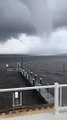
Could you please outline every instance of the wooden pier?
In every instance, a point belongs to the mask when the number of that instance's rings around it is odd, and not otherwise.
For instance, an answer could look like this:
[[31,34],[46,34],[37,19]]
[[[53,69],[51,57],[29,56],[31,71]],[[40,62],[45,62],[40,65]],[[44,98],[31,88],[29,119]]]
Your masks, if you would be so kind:
[[[33,76],[33,72],[28,72],[28,71],[21,68],[17,71],[20,72],[22,76],[24,76],[27,80],[27,82],[29,82],[31,86],[41,86],[42,84],[42,78],[40,78],[40,83],[37,82],[37,74],[34,75],[34,78]],[[41,95],[43,99],[47,101],[49,104],[54,103],[54,98],[48,91],[48,89],[37,89],[37,92]]]

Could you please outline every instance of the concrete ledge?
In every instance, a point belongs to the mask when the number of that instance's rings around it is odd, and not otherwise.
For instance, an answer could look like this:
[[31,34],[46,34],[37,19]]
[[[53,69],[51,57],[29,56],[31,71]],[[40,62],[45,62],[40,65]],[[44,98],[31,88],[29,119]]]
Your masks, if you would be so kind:
[[20,116],[33,115],[43,113],[47,113],[55,111],[54,110],[54,108],[52,108],[48,107],[47,109],[43,108],[40,109],[36,108],[35,110],[29,109],[28,111],[24,110],[24,112],[22,108],[21,111],[19,110],[10,111],[8,114],[4,113],[0,114],[0,119],[3,118],[1,119],[14,117]]

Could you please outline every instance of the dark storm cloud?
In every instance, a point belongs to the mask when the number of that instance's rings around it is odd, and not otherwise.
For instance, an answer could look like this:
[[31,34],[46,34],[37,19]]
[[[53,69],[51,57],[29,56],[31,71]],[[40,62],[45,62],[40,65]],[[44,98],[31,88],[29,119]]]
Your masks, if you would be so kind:
[[[21,33],[31,34],[35,34],[37,29],[38,31],[39,32],[43,32],[41,31],[47,32],[45,31],[49,32],[52,31],[52,28],[56,29],[62,27],[66,27],[67,25],[67,0],[49,0],[51,1],[47,0],[0,0],[0,41],[4,41],[10,38],[11,37],[16,37]],[[50,9],[51,9],[51,13],[47,8],[48,8],[47,4],[48,4]],[[46,5],[46,1],[48,1],[47,3]]]
[[16,26],[13,27],[11,26],[6,27],[6,26],[0,29],[0,39],[3,43],[4,41],[5,40],[6,40],[12,37],[13,37],[17,38],[21,33],[25,33],[29,35],[31,34],[31,35],[35,33],[35,29],[31,26],[26,25],[28,26],[21,25],[23,26],[20,26],[20,29],[18,25],[18,27]]
[[3,1],[5,0],[0,0],[0,40],[4,40],[13,36],[15,37],[19,34],[21,33],[34,34],[35,32],[35,30],[33,26],[32,25],[30,15],[28,10],[26,6],[19,0],[7,0]]

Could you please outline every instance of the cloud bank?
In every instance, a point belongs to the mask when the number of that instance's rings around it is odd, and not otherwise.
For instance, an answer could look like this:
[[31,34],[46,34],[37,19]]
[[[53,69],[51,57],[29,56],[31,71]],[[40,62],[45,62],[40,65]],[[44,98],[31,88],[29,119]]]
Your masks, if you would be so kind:
[[5,40],[4,41],[13,36],[16,37],[21,33],[24,33],[31,34],[35,33],[35,30],[33,26],[32,25],[30,14],[28,8],[19,0],[7,0],[3,1],[5,0],[0,0],[0,41],[1,41]]
[[8,40],[8,41],[3,44],[0,44],[0,49],[1,53],[14,53],[23,54],[21,53],[25,54],[38,55],[54,55],[62,53],[67,53],[67,29],[63,29],[65,28],[61,29],[63,30],[59,29],[53,32],[52,33],[50,37],[49,39],[48,37],[48,41],[47,39],[46,41],[44,37],[40,38],[42,37],[32,36],[30,36],[25,34],[21,34],[18,38],[19,38],[19,40],[15,38],[12,38]]

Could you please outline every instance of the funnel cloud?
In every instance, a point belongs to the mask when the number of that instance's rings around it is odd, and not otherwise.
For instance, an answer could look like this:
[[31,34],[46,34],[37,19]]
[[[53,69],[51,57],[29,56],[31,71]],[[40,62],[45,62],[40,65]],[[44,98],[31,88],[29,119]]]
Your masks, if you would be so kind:
[[32,19],[32,23],[36,30],[39,34],[47,34],[51,32],[52,28],[52,15],[49,14],[51,14],[48,6],[47,0],[36,0],[36,3],[35,0],[23,0],[25,4],[26,4],[29,9],[30,14],[31,14]]
[[[42,55],[50,55],[54,54],[67,53],[67,39],[66,41],[67,35],[67,0],[4,0],[0,0],[0,53],[20,53]],[[11,50],[12,48],[12,52]]]

